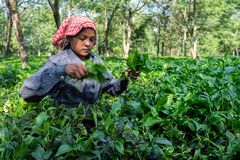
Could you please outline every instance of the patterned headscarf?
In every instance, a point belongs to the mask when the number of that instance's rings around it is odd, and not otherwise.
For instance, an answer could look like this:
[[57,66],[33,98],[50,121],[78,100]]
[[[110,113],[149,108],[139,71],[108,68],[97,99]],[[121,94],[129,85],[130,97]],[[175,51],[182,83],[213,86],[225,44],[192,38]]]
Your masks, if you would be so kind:
[[62,23],[59,27],[59,28],[55,34],[52,39],[52,44],[57,47],[60,48],[61,48],[63,44],[66,40],[66,36],[74,36],[78,33],[84,28],[92,28],[95,32],[96,34],[96,25],[93,21],[86,17],[80,16],[70,16],[62,22]]

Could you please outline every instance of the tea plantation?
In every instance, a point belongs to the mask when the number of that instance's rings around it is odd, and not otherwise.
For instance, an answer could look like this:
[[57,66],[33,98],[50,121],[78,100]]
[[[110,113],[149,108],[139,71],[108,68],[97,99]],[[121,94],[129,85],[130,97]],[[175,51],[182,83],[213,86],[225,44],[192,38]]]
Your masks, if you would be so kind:
[[[0,73],[0,159],[34,159],[38,160],[57,159],[138,159],[142,160],[157,159],[237,159],[240,155],[240,58],[222,58],[211,57],[194,60],[186,58],[163,58],[151,57],[147,63],[148,72],[142,72],[138,80],[130,80],[128,88],[121,96],[113,97],[105,93],[97,103],[91,106],[80,105],[76,107],[55,106],[49,97],[44,98],[40,103],[27,103],[19,97],[19,90],[24,79],[36,71],[43,64],[47,57],[30,58],[30,67],[24,70],[20,68],[20,62],[17,57],[1,58]],[[126,60],[119,57],[109,57],[104,59],[108,68],[115,77],[119,77],[126,67]],[[94,127],[90,129],[84,125],[85,120],[93,123]]]

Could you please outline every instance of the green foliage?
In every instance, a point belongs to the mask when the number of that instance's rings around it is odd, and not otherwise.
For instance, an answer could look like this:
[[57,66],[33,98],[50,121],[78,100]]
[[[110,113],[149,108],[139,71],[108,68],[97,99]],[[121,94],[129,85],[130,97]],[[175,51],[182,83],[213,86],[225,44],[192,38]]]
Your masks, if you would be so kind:
[[105,78],[106,75],[108,75],[108,73],[107,69],[103,64],[99,63],[94,63],[90,60],[88,60],[85,62],[86,66],[87,70],[88,68],[89,74],[87,77],[89,79],[96,80],[100,82],[105,82],[106,79]]
[[1,83],[0,86],[3,87],[12,87],[16,85],[18,83],[19,79],[19,71],[13,68],[17,66],[13,66],[10,64],[8,64],[5,68],[0,71],[0,79]]
[[146,62],[148,59],[148,55],[146,54],[141,54],[137,51],[134,52],[130,54],[129,55],[127,59],[127,64],[128,68],[132,71],[142,71],[145,66],[146,68]]
[[2,43],[4,40],[6,29],[7,24],[7,20],[4,16],[4,11],[1,7],[0,5],[0,23],[1,21],[0,26],[0,43],[1,41],[0,46],[0,51],[2,51],[3,43]]
[[[22,81],[36,70],[33,66],[29,69],[23,70],[18,68],[20,61],[12,61],[12,68],[1,67],[1,72],[9,75],[4,77],[9,80],[17,74],[17,81],[0,85],[0,159],[126,159],[238,159],[240,152],[240,138],[239,134],[240,116],[239,108],[240,104],[240,81],[239,58],[226,57],[225,59],[210,57],[198,60],[194,60],[186,58],[156,58],[152,57],[149,64],[151,71],[144,73],[133,83],[129,82],[128,90],[118,97],[112,97],[105,93],[100,100],[91,107],[80,104],[78,107],[54,106],[49,97],[44,98],[40,103],[25,103],[18,95]],[[106,65],[120,73],[126,67],[125,61],[119,57],[105,58]],[[40,66],[44,60],[32,59],[34,66]],[[1,60],[3,66],[8,63],[9,59]],[[87,128],[87,122],[92,122],[92,129]]]
[[32,55],[39,55],[43,54],[44,55],[49,55],[49,53],[55,53],[56,51],[54,48],[51,44],[51,39],[57,29],[55,26],[54,20],[52,16],[52,12],[51,12],[50,8],[43,7],[37,6],[33,7],[26,8],[26,10],[21,16],[21,18],[24,36],[26,42],[25,43],[26,49],[27,47],[27,52]]
[[[142,52],[146,52],[150,54],[175,55],[179,55],[190,54],[190,48],[194,39],[198,39],[197,48],[198,54],[202,56],[215,55],[224,55],[228,47],[232,50],[240,47],[239,32],[239,1],[213,1],[203,0],[200,2],[192,1],[177,1],[173,3],[168,1],[161,1],[161,3],[157,1],[141,0],[137,2],[133,1],[111,1],[107,0],[101,1],[97,0],[75,1],[64,1],[59,4],[62,11],[60,16],[62,20],[66,18],[71,5],[72,14],[85,14],[93,19],[97,23],[98,29],[98,44],[95,52],[99,54],[103,54],[105,50],[106,35],[108,38],[108,48],[111,54],[118,55],[122,55],[123,51],[123,33],[128,31],[122,25],[127,22],[128,10],[133,13],[129,18],[131,34],[129,32],[131,44],[129,47],[132,49],[138,48]],[[28,54],[35,55],[49,55],[58,52],[51,44],[51,39],[57,29],[54,22],[52,11],[47,2],[43,1],[41,5],[30,2],[29,4],[22,2],[18,7],[20,15],[20,21],[24,36],[24,41],[26,48]],[[4,42],[7,23],[6,9],[3,4],[0,8],[0,36],[1,42]],[[18,54],[18,44],[16,38],[16,33],[13,26],[13,30],[9,54]],[[194,25],[197,29],[195,38],[191,37]],[[106,32],[106,23],[111,19],[108,32]],[[0,43],[0,50],[2,50],[3,43]],[[187,31],[185,38],[184,31]],[[133,11],[137,8],[142,10],[139,10]],[[139,7],[146,4],[143,8]],[[188,17],[183,18],[184,15]]]

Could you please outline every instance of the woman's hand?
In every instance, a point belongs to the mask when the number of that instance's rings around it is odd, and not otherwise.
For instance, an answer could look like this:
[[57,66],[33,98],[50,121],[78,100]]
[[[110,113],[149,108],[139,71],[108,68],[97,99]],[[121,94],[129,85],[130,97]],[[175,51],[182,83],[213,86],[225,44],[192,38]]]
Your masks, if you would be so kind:
[[128,69],[126,70],[122,73],[123,80],[124,79],[126,79],[126,77],[130,77],[131,79],[136,80],[140,74],[142,72],[138,71],[132,71]]
[[141,72],[139,71],[128,71],[128,76],[133,79],[136,80],[139,76]]
[[87,69],[84,64],[78,63],[80,64],[67,64],[66,67],[66,74],[67,74],[74,78],[82,78],[86,77],[89,73]]

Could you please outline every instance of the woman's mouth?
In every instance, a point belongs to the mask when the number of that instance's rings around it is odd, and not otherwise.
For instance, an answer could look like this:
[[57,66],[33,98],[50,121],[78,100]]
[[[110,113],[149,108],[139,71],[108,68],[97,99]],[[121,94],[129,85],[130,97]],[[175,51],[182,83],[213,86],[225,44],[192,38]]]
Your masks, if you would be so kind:
[[83,52],[85,52],[89,53],[91,51],[88,49],[82,49]]

